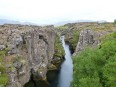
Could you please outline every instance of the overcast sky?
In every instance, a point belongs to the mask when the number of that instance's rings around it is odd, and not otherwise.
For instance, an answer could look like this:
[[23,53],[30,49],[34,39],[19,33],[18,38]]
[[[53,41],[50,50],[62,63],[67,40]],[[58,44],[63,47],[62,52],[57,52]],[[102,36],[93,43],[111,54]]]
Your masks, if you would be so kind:
[[40,22],[43,23],[51,23],[60,21],[73,20],[102,20],[113,21],[116,17],[116,0],[0,0],[0,20],[2,17],[2,19],[4,18],[13,20],[28,21],[36,23]]

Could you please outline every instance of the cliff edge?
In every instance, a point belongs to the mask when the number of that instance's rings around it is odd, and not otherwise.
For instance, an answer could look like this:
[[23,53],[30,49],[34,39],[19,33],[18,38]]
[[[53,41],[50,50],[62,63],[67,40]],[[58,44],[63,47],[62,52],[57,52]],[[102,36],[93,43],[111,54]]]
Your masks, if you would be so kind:
[[[55,28],[52,26],[47,26],[43,27],[39,26],[19,25],[6,24],[4,25],[0,25],[0,47],[1,53],[0,55],[3,55],[0,59],[4,59],[0,62],[1,65],[0,66],[1,74],[0,75],[4,77],[3,82],[1,82],[2,85],[0,86],[13,87],[23,87],[30,79],[31,75],[33,75],[33,79],[36,80],[41,80],[39,79],[46,80],[46,74],[48,69],[48,65],[50,65],[54,55],[54,49],[55,39],[56,35],[53,29]],[[2,73],[2,67],[3,66],[5,68]],[[5,78],[4,76],[5,74]]]

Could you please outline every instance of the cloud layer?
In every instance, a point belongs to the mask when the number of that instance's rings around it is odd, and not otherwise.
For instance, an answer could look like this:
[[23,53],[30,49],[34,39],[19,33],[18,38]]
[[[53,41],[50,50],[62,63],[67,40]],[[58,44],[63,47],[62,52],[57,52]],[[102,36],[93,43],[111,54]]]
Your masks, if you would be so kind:
[[62,20],[78,20],[82,19],[87,20],[102,20],[113,21],[116,17],[116,12],[115,8],[116,8],[115,2],[116,2],[115,0],[0,0],[0,18],[6,18],[16,20],[25,21],[29,21],[37,23],[39,22],[43,23],[47,23],[52,22],[50,23],[56,22]]

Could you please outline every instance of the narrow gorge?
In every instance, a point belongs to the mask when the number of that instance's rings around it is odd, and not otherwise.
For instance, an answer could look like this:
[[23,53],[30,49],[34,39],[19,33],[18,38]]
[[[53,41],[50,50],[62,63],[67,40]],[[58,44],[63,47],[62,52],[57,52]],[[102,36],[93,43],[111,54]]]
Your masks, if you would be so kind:
[[65,43],[65,37],[63,36],[61,36],[62,44],[64,48],[65,52],[65,59],[61,66],[61,68],[58,79],[58,86],[56,87],[70,87],[71,83],[73,79],[73,62],[71,57],[71,53],[69,47],[69,45]]
[[[58,27],[54,27],[53,25],[45,26],[24,25],[16,24],[8,24],[0,25],[0,87],[93,87],[93,83],[98,85],[94,87],[106,87],[104,86],[110,87],[109,85],[115,84],[112,81],[115,81],[115,78],[112,77],[111,82],[109,77],[107,77],[107,71],[105,70],[109,70],[107,63],[110,63],[107,61],[115,61],[114,56],[115,58],[116,46],[116,39],[116,34],[115,29],[116,25],[111,23],[102,24],[95,22],[92,23],[71,23]],[[111,57],[109,56],[112,56],[112,60],[107,60]],[[115,87],[116,86],[111,86],[111,87]],[[111,46],[111,50],[110,48],[109,46]],[[89,86],[85,86],[89,84]],[[106,82],[109,81],[109,83]],[[109,47],[108,49],[106,48]]]
[[[43,27],[39,26],[21,25],[17,25],[8,24],[4,25],[0,25],[0,66],[0,74],[1,72],[0,81],[0,86],[4,87],[23,87],[25,84],[25,87],[27,87],[29,81],[33,82],[32,83],[30,87],[38,87],[39,84],[39,87],[41,83],[43,83],[49,86],[50,86],[49,82],[46,80],[49,79],[46,75],[48,71],[54,71],[52,70],[58,71],[61,61],[63,61],[64,51],[62,45],[62,43],[58,40],[60,40],[56,34],[54,30],[54,26],[45,26]],[[45,86],[40,86],[43,87]],[[60,51],[59,49],[60,47]]]

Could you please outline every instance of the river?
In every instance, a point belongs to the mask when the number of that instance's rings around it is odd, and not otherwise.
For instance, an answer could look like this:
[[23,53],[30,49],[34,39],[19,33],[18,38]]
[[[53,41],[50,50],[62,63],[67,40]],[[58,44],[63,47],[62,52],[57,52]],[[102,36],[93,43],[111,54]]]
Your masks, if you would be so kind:
[[[73,62],[71,57],[71,53],[69,49],[69,45],[65,43],[64,39],[66,38],[63,36],[61,36],[61,39],[62,43],[65,53],[65,59],[61,66],[60,73],[59,71],[58,76],[56,73],[56,79],[51,83],[49,84],[51,84],[50,87],[70,87],[71,83],[71,82],[73,79]],[[32,78],[24,87],[49,87],[46,83],[45,85],[45,81],[44,83],[42,82],[35,82],[37,83],[33,82]],[[53,76],[54,71],[53,73],[51,73]],[[37,86],[34,85],[35,83],[36,85]]]
[[62,63],[61,68],[58,79],[58,83],[57,87],[70,87],[71,83],[71,82],[73,79],[73,62],[71,57],[71,53],[69,49],[69,45],[65,43],[64,38],[66,37],[62,36],[61,35],[61,39],[63,47],[65,51],[65,61]]

